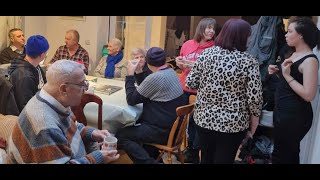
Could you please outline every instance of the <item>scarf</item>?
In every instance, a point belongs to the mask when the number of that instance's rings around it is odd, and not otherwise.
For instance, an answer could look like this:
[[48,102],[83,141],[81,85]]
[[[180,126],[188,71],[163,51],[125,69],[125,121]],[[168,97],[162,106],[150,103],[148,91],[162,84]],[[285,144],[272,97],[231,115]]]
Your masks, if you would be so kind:
[[108,55],[106,59],[106,63],[107,65],[105,71],[104,77],[107,78],[114,78],[115,67],[115,63],[116,64],[121,61],[123,57],[123,53],[121,51],[116,55],[114,56]]

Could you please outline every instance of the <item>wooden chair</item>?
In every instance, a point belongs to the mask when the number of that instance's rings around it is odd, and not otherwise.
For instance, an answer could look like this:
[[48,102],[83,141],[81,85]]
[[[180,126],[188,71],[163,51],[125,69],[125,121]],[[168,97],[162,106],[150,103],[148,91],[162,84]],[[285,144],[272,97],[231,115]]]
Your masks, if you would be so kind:
[[170,63],[166,63],[166,65],[174,70],[175,69],[174,65],[173,65]]
[[98,96],[94,94],[89,93],[84,93],[81,99],[81,102],[79,106],[71,107],[72,110],[76,117],[77,121],[82,123],[85,125],[87,125],[87,121],[85,116],[83,110],[86,104],[90,102],[94,102],[98,104],[98,129],[102,130],[102,103],[103,105],[102,99]]
[[194,104],[189,104],[187,105],[178,107],[176,110],[177,117],[171,128],[168,140],[166,145],[157,144],[153,143],[145,143],[147,144],[155,147],[159,149],[160,153],[157,159],[159,161],[166,151],[167,154],[168,159],[167,160],[169,164],[172,164],[172,153],[178,150],[178,154],[180,162],[184,165],[184,157],[180,148],[186,135],[187,121],[188,123],[189,114],[193,111],[194,107]]
[[[189,104],[195,104],[196,100],[196,95],[190,95],[189,98]],[[184,139],[184,147],[187,147],[188,146],[187,135],[186,135]],[[189,120],[188,118],[188,123],[186,124],[189,124]],[[192,110],[191,114],[193,112]]]

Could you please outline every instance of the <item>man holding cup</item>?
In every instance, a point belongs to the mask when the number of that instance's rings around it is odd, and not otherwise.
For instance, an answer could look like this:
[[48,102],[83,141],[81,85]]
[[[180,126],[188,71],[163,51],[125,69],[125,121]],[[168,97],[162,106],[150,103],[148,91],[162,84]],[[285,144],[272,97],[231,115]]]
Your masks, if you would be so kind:
[[119,155],[116,150],[94,150],[91,152],[86,152],[86,146],[93,142],[102,142],[106,136],[110,135],[107,130],[99,130],[82,124],[74,121],[74,115],[71,111],[71,106],[76,106],[80,104],[82,95],[88,88],[88,84],[85,79],[85,75],[80,64],[73,61],[65,60],[59,60],[52,64],[47,71],[47,82],[41,90],[33,97],[29,101],[21,113],[17,124],[14,128],[8,144],[8,152],[11,163],[50,163],[63,164],[67,163],[80,164],[111,163],[110,162],[118,159]]

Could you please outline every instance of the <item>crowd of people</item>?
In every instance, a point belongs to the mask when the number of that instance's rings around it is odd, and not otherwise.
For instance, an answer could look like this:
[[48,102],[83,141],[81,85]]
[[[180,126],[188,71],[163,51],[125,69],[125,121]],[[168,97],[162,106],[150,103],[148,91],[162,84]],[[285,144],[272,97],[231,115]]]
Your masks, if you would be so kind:
[[[190,95],[196,95],[195,109],[189,119],[188,132],[188,147],[184,154],[186,162],[206,164],[233,164],[237,151],[244,139],[253,138],[259,123],[263,102],[263,84],[261,80],[260,63],[256,56],[249,53],[248,44],[252,31],[250,24],[242,19],[229,19],[222,27],[221,32],[216,31],[219,26],[214,18],[204,18],[198,24],[193,39],[187,41],[182,45],[179,56],[175,58],[177,66],[183,71],[179,77],[172,68],[167,66],[165,51],[159,47],[152,47],[146,51],[142,48],[134,48],[131,52],[131,60],[123,59],[123,44],[118,38],[111,39],[103,49],[101,58],[92,75],[99,77],[124,81],[127,104],[133,106],[143,103],[142,115],[133,126],[127,126],[118,130],[115,135],[118,139],[118,148],[124,150],[135,164],[154,164],[159,163],[156,159],[159,153],[157,149],[145,144],[150,143],[166,144],[171,127],[176,117],[176,108],[188,104]],[[80,36],[77,30],[68,30],[65,35],[65,45],[59,47],[48,64],[46,73],[39,64],[47,58],[47,52],[50,47],[47,39],[40,35],[30,36],[26,43],[22,29],[15,28],[9,31],[10,46],[0,52],[0,64],[11,63],[8,73],[9,79],[13,86],[16,103],[20,115],[8,143],[8,163],[63,163],[82,164],[109,163],[120,158],[117,150],[100,149],[99,146],[105,137],[111,134],[106,130],[100,130],[77,122],[70,108],[80,104],[82,95],[89,89],[86,77],[89,73],[89,53],[79,44]],[[312,126],[313,111],[310,103],[316,95],[319,62],[312,50],[316,47],[320,50],[320,31],[311,19],[302,17],[291,19],[285,36],[286,42],[292,53],[268,67],[268,75],[278,79],[275,89],[273,128],[274,147],[272,158],[272,164],[299,163],[300,142]]]

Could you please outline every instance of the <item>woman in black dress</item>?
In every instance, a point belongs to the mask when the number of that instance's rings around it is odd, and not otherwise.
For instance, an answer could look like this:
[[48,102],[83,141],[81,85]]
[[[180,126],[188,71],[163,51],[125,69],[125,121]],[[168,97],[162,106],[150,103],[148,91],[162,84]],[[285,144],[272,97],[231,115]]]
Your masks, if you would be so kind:
[[311,103],[316,94],[318,78],[318,71],[319,63],[317,58],[313,53],[312,49],[316,46],[320,49],[320,33],[318,29],[311,19],[307,18],[297,18],[289,22],[288,33],[287,31],[286,38],[287,44],[295,49],[294,53],[288,58],[284,60],[281,66],[274,65],[270,65],[268,69],[269,74],[277,74],[279,81],[275,95],[274,124],[274,150],[272,156],[272,163],[277,164],[299,164],[300,142],[309,130],[312,124],[313,114]]

